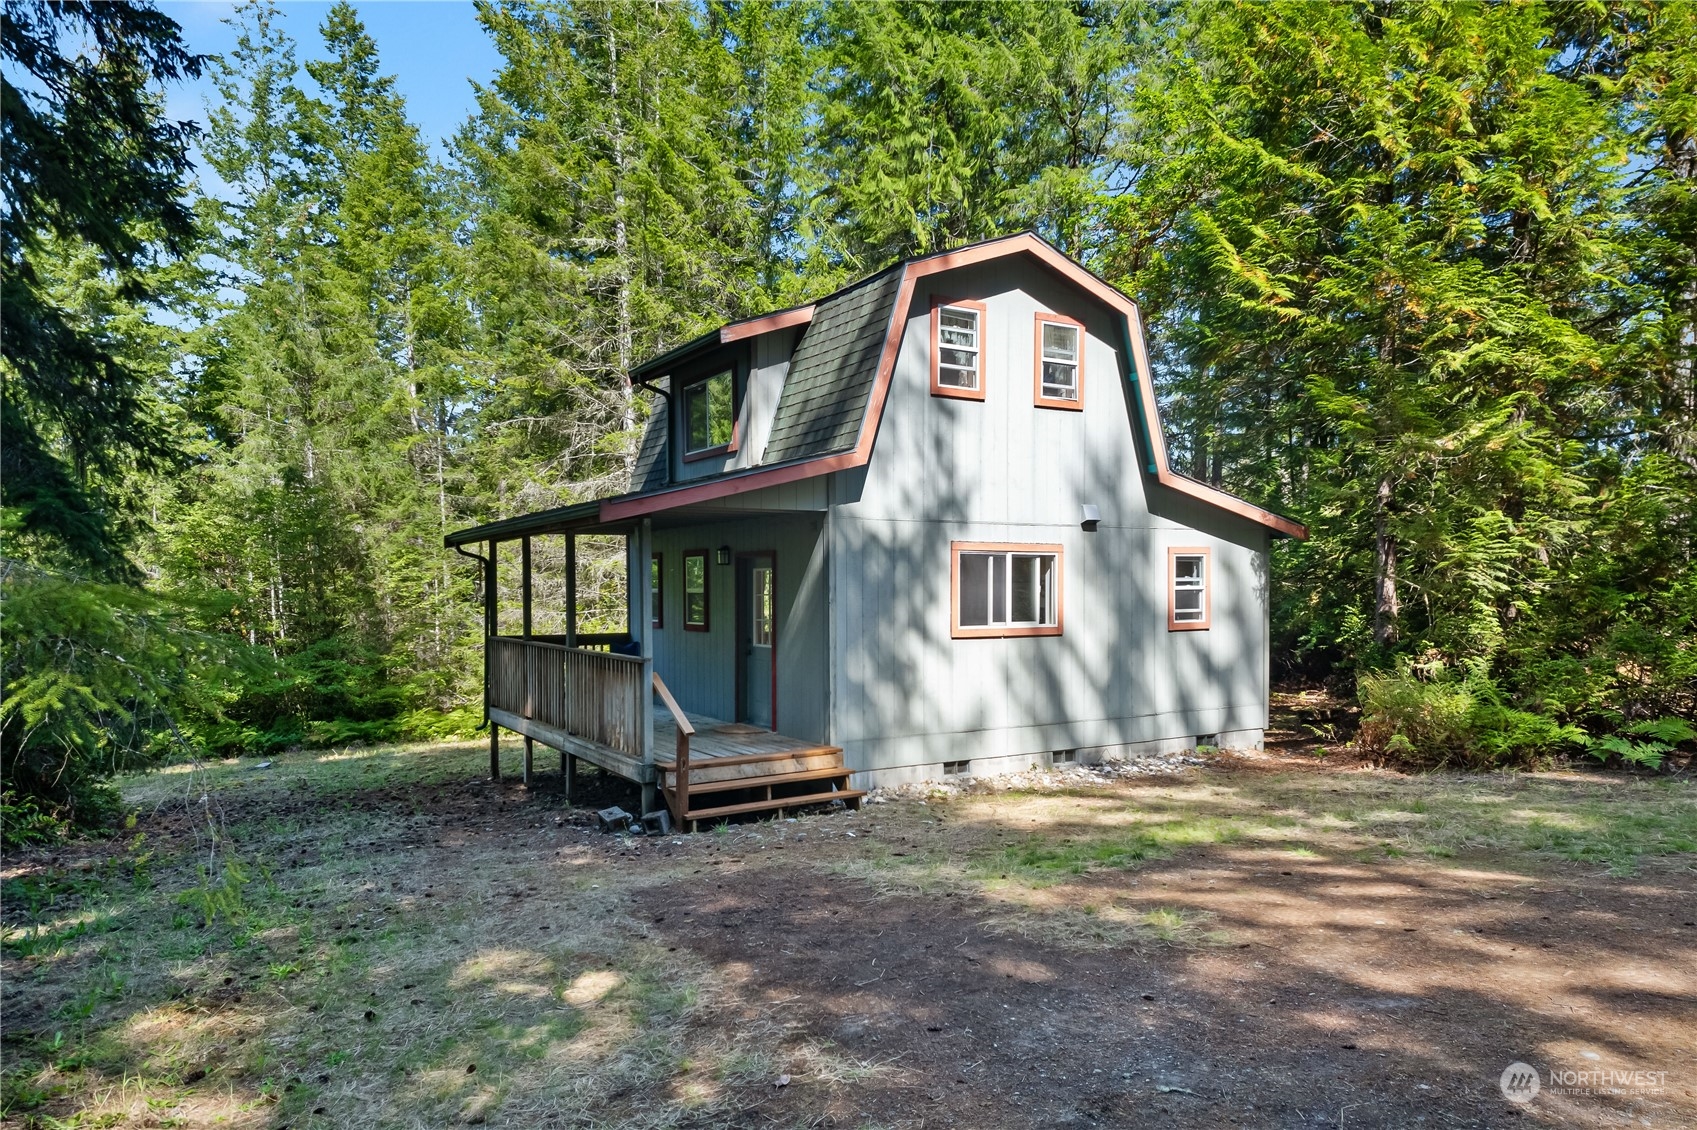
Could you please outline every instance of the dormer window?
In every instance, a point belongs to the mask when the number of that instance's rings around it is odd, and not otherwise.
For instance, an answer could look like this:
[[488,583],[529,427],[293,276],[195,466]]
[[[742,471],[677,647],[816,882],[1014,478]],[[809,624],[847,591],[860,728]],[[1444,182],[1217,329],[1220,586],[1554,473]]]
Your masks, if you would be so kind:
[[698,457],[732,449],[735,441],[736,423],[734,411],[734,372],[726,369],[686,385],[682,391],[686,457]]

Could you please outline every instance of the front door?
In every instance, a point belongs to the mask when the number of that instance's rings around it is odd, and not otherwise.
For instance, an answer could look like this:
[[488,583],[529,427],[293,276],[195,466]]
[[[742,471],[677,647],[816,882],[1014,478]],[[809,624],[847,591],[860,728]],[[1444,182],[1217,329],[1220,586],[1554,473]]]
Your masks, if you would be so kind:
[[777,632],[774,554],[766,553],[738,554],[737,576],[738,721],[776,730],[775,705]]

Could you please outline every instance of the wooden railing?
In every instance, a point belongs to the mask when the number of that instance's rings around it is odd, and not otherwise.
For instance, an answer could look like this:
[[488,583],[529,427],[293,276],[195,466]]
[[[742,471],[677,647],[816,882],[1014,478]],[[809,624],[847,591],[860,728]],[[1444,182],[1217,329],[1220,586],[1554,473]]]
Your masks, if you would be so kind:
[[652,676],[652,687],[673,718],[676,732],[675,771],[671,802],[673,821],[679,831],[689,831],[686,823],[689,806],[690,739],[696,732],[685,713],[679,706],[659,674],[655,672]]
[[651,694],[644,682],[644,659],[516,637],[490,636],[486,641],[489,664],[489,705],[615,750],[639,761],[650,760],[646,746]]

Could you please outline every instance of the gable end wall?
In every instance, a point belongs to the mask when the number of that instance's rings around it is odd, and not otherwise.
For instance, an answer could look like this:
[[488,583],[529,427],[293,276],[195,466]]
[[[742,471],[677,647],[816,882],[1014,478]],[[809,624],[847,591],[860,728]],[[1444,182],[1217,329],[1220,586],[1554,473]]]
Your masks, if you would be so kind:
[[[1183,749],[1199,735],[1225,734],[1258,741],[1267,709],[1267,530],[1161,486],[1144,473],[1126,375],[1130,364],[1119,317],[1023,255],[919,279],[905,318],[900,355],[869,465],[832,475],[829,535],[832,603],[831,737],[866,782],[938,777],[942,762],[968,760],[983,769],[1020,767],[1055,750],[1113,751],[1142,746]],[[950,543],[954,541],[1060,543],[1065,551],[1065,633],[1057,637],[955,640],[950,637]],[[985,301],[986,396],[982,403],[929,394],[931,295]],[[1084,322],[1087,336],[1082,412],[1034,406],[1034,325],[1037,312],[1061,313]],[[1166,560],[1168,547],[1194,545],[1213,550],[1212,625],[1208,631],[1167,631]],[[1079,528],[1082,503],[1096,504],[1103,518],[1095,533]]]

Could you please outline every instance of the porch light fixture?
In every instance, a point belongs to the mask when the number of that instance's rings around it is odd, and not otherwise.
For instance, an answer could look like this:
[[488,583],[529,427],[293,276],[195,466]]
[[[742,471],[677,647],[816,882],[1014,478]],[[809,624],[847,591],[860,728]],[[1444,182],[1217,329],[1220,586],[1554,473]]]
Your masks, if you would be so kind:
[[1101,519],[1099,508],[1096,504],[1082,504],[1082,529],[1088,532],[1095,532]]
[[722,566],[729,565],[732,559],[732,550],[730,546],[726,545],[721,545],[716,551],[716,560],[717,564]]

